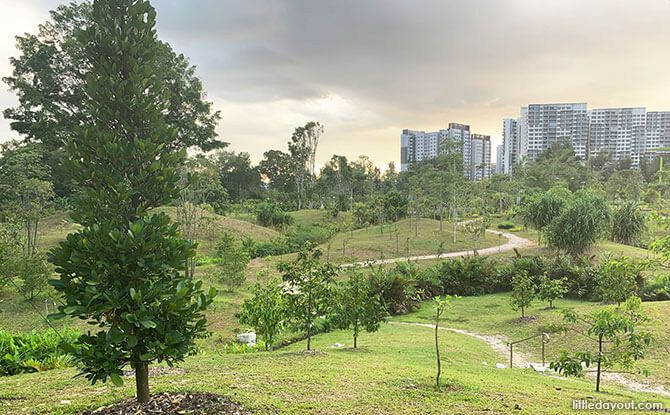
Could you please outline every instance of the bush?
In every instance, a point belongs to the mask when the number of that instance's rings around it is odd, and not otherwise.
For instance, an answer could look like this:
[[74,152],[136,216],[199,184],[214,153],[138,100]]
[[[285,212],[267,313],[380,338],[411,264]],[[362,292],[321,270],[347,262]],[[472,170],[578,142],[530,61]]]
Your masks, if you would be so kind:
[[656,276],[653,280],[645,285],[642,291],[642,298],[646,301],[663,301],[670,300],[670,275],[666,274]]
[[[73,359],[61,349],[61,338],[52,329],[40,334],[34,330],[29,334],[13,334],[4,330],[0,330],[0,376],[5,376],[49,370],[61,367],[73,366]],[[79,333],[72,330],[62,330],[61,334],[67,343],[71,344],[79,337]]]
[[258,204],[255,209],[258,223],[263,226],[279,228],[293,224],[293,218],[285,212],[275,203],[269,201],[265,201]]
[[373,268],[370,277],[370,282],[371,292],[380,297],[389,313],[395,315],[404,314],[412,311],[418,308],[416,293],[416,289],[413,284],[413,281],[407,278],[403,270],[397,267],[387,272],[381,267]]
[[516,225],[511,221],[510,221],[506,220],[508,221],[503,221],[498,224],[497,227],[499,229],[512,229],[516,227]]
[[460,258],[444,261],[437,265],[435,269],[437,276],[442,284],[443,292],[451,295],[470,296],[478,296],[493,292],[500,288],[499,279],[499,275],[496,271],[493,263],[484,257],[468,257],[464,259]]

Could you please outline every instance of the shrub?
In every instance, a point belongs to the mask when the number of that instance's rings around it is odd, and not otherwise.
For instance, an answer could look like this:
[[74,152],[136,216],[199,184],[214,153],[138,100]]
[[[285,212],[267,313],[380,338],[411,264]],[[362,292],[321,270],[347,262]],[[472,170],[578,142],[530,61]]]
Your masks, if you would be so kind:
[[616,242],[628,245],[633,245],[646,230],[645,215],[639,210],[636,201],[626,201],[621,205],[619,209],[615,211],[613,215],[611,235],[612,239]]
[[501,221],[497,226],[498,229],[512,229],[516,227],[514,223],[511,221]]
[[670,300],[670,274],[665,274],[656,276],[653,280],[645,285],[642,291],[642,298],[646,301],[663,301]]
[[644,264],[636,261],[628,257],[623,257],[616,259],[611,259],[607,253],[598,267],[597,279],[595,294],[597,300],[609,303],[615,303],[620,304],[630,297],[636,295],[641,290],[644,283],[642,272],[644,268]]
[[393,269],[389,271],[385,271],[382,267],[372,268],[369,278],[370,280],[371,292],[379,296],[390,314],[396,315],[408,313],[418,308],[416,297],[416,290],[411,280],[406,278],[402,270]]
[[499,275],[495,270],[493,263],[484,257],[467,257],[466,259],[458,258],[444,261],[436,266],[437,277],[439,278],[442,284],[443,292],[451,295],[472,296],[478,296],[493,292],[500,287],[498,280]]
[[255,209],[258,223],[263,226],[270,227],[275,227],[279,228],[293,224],[293,218],[285,212],[275,203],[269,201],[265,201],[258,204]]
[[[54,330],[49,330],[41,334],[34,330],[29,334],[13,334],[4,330],[0,330],[0,376],[6,376],[48,370],[62,367],[73,366],[73,359],[60,348],[62,342]],[[71,344],[79,337],[79,333],[72,330],[62,330],[61,333],[66,343]]]

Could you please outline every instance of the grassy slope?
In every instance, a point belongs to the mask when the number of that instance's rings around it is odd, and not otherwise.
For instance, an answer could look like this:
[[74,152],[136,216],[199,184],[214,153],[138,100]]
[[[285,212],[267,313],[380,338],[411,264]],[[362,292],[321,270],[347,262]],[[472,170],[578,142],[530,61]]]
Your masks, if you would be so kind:
[[[597,303],[568,299],[557,300],[554,304],[557,309],[547,309],[548,303],[535,301],[525,315],[537,317],[532,321],[519,322],[520,312],[510,308],[508,292],[477,297],[464,297],[453,302],[451,307],[447,310],[442,324],[446,327],[465,329],[480,334],[501,335],[513,341],[522,339],[542,332],[549,323],[560,324],[562,320],[561,309],[573,309],[581,313],[593,311],[603,306]],[[648,357],[640,365],[650,370],[652,379],[665,385],[670,391],[670,361],[667,356],[670,345],[670,302],[648,302],[642,304],[654,321],[649,327],[655,335],[656,341],[648,350]],[[545,350],[547,361],[557,357],[561,349],[576,350],[589,344],[590,341],[573,332],[563,335],[557,334],[552,336]],[[398,321],[419,322],[432,322],[432,308],[429,303],[424,303],[420,311],[393,318]],[[516,346],[536,361],[541,361],[541,345],[539,338]],[[597,351],[593,345],[592,350]]]
[[[239,238],[250,237],[259,242],[269,241],[280,235],[276,231],[244,221],[218,215],[214,213],[205,212],[206,219],[202,228],[199,240],[200,248],[199,255],[212,255],[214,247],[223,232],[228,232]],[[45,251],[49,249],[65,238],[67,234],[76,230],[77,226],[69,221],[69,215],[63,212],[43,218],[40,223],[40,235],[39,244],[40,250]],[[177,212],[175,207],[164,207],[157,210],[167,213],[174,221],[177,217]]]
[[[330,260],[336,263],[344,263],[356,261],[375,260],[385,258],[408,257],[407,245],[409,241],[409,256],[436,254],[440,243],[444,242],[443,253],[472,250],[473,245],[471,237],[463,231],[462,227],[457,227],[457,242],[453,243],[453,225],[445,221],[442,232],[439,228],[439,221],[431,219],[420,219],[416,228],[414,220],[404,219],[395,223],[385,225],[382,233],[380,226],[376,226],[338,234],[330,242]],[[477,245],[479,249],[498,245],[500,241],[505,244],[506,239],[487,233],[485,237],[480,238]],[[321,246],[326,255],[328,251],[328,243]],[[343,241],[345,245],[343,256]]]
[[[584,399],[589,396],[610,401],[626,402],[632,399],[659,401],[657,397],[644,394],[634,394],[606,384],[604,393],[594,393],[592,383],[584,380],[561,380],[519,369],[498,369],[491,363],[503,360],[481,341],[455,333],[440,332],[440,344],[442,359],[442,390],[434,390],[435,359],[433,330],[421,327],[387,325],[377,333],[361,335],[360,343],[366,350],[328,349],[335,342],[350,344],[350,332],[336,332],[315,336],[313,346],[326,352],[313,354],[296,353],[305,347],[304,341],[277,352],[245,355],[204,355],[189,358],[181,365],[187,373],[151,377],[151,387],[154,392],[166,390],[191,391],[210,391],[230,396],[257,413],[319,414],[393,414],[494,413],[563,414],[569,412],[572,399]],[[4,411],[19,412],[25,408],[36,413],[71,413],[77,410],[92,409],[132,396],[134,387],[132,379],[127,379],[125,386],[119,388],[108,385],[88,386],[84,379],[73,379],[76,370],[66,369],[0,379],[0,394]],[[70,405],[60,404],[61,400],[70,400]],[[482,361],[490,362],[488,366],[482,365]]]

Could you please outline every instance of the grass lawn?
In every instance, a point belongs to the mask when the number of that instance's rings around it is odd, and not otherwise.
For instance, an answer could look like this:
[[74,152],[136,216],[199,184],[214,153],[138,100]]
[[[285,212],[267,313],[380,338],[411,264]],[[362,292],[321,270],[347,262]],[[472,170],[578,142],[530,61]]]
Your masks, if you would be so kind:
[[[473,243],[471,238],[461,227],[457,227],[457,242],[453,243],[453,224],[445,221],[443,225],[443,230],[439,231],[439,220],[425,219],[418,219],[418,227],[414,220],[404,219],[395,223],[385,225],[382,232],[381,226],[376,226],[338,234],[330,240],[330,249],[327,243],[320,246],[325,256],[329,256],[331,262],[340,263],[421,255],[437,254],[440,243],[443,243],[442,253],[473,250]],[[506,238],[487,233],[477,243],[478,249],[486,248],[507,242]]]
[[[594,311],[603,306],[597,303],[570,299],[562,299],[554,302],[556,309],[547,309],[548,303],[535,301],[530,309],[526,310],[526,315],[536,317],[531,321],[519,322],[520,312],[511,309],[507,292],[476,297],[463,297],[459,300],[454,300],[445,313],[441,326],[463,329],[479,334],[492,335],[501,335],[512,341],[519,340],[546,331],[548,325],[562,323],[561,309],[573,309],[581,313]],[[653,320],[653,324],[649,327],[652,331],[656,340],[648,350],[648,357],[640,362],[640,366],[648,369],[654,382],[665,385],[666,389],[670,390],[670,333],[670,301],[663,302],[644,302],[643,306]],[[596,344],[572,331],[564,335],[552,334],[545,350],[547,361],[558,357],[561,349],[576,351],[590,346],[592,351],[596,352]],[[394,317],[394,321],[433,323],[432,304],[424,301],[420,310],[406,315]],[[537,362],[541,362],[541,347],[540,338],[515,346]],[[644,378],[638,376],[639,381]]]
[[[571,410],[572,400],[592,398],[620,402],[649,400],[664,402],[667,408],[670,401],[646,394],[632,393],[607,384],[602,393],[593,392],[593,383],[583,380],[569,380],[557,379],[520,369],[497,369],[493,363],[502,360],[487,345],[476,339],[456,333],[440,332],[440,344],[442,359],[442,388],[434,389],[435,362],[433,330],[424,327],[385,325],[376,333],[362,335],[358,342],[363,349],[357,352],[347,348],[333,349],[328,347],[337,342],[351,346],[351,333],[339,331],[317,336],[313,340],[313,346],[322,352],[301,353],[306,343],[301,342],[276,352],[241,355],[201,355],[189,358],[180,366],[185,372],[152,377],[150,381],[153,392],[170,391],[207,391],[229,396],[255,413],[304,414],[459,414],[485,413],[508,414],[565,414]],[[62,369],[47,372],[0,378],[0,404],[7,413],[23,412],[65,414],[110,404],[134,395],[134,381],[127,378],[124,387],[115,387],[109,384],[90,386],[82,379],[73,379],[75,369]]]

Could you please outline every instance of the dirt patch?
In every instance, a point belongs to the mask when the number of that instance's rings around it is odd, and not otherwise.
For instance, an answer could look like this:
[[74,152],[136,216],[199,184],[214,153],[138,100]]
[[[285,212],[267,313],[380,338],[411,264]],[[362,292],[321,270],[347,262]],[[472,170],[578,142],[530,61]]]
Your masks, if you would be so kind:
[[241,404],[231,401],[229,398],[211,393],[187,393],[166,392],[151,395],[149,402],[142,404],[137,402],[135,398],[129,399],[113,405],[102,407],[89,411],[80,412],[79,415],[132,415],[167,414],[191,414],[195,415],[224,414],[248,414],[249,412],[244,410]]
[[338,350],[346,351],[351,352],[355,352],[368,353],[369,351],[368,349],[359,347],[355,348],[351,347],[346,347],[348,348],[339,348]]
[[[185,368],[173,367],[149,367],[149,377],[171,375],[185,374],[186,372]],[[123,377],[135,377],[135,369],[130,370],[123,370]]]
[[537,320],[538,317],[536,316],[525,316],[514,320],[517,323],[522,324],[530,322]]

